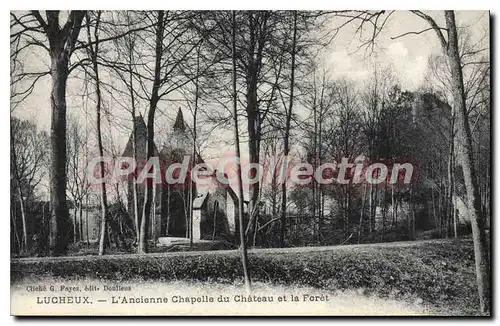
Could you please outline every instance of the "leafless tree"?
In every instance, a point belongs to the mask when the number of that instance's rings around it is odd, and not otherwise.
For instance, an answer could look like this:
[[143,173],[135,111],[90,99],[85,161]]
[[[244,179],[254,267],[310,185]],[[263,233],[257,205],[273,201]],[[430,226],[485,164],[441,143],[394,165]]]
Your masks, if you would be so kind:
[[34,193],[46,173],[45,169],[47,158],[47,154],[46,150],[48,141],[48,137],[45,133],[38,130],[35,124],[29,121],[25,121],[15,118],[11,118],[11,128],[10,132],[11,138],[11,172],[12,184],[15,188],[21,212],[22,228],[22,242],[21,251],[24,252],[29,249],[30,241],[28,237],[27,223],[28,223],[27,209],[26,204],[34,199]]
[[[11,25],[20,26],[18,31],[11,35],[11,41],[17,38],[25,38],[24,48],[31,46],[37,46],[47,51],[51,60],[50,76],[52,80],[51,103],[52,110],[51,131],[50,137],[51,141],[51,183],[50,192],[52,217],[51,222],[51,241],[50,246],[52,254],[57,255],[65,253],[68,240],[68,230],[69,224],[66,197],[66,85],[70,69],[70,58],[75,49],[85,13],[81,11],[73,11],[69,12],[65,23],[60,24],[60,11],[46,11],[44,19],[39,11],[32,11],[21,16],[11,14]],[[40,41],[45,37],[48,42]]]
[[244,276],[244,280],[247,292],[250,292],[251,286],[251,278],[248,266],[248,261],[245,236],[243,224],[244,220],[244,198],[241,168],[241,157],[238,126],[238,120],[237,105],[238,101],[237,96],[237,71],[236,54],[237,56],[236,47],[236,33],[237,27],[235,10],[233,11],[231,20],[232,30],[231,46],[232,50],[232,78],[233,100],[233,110],[234,132],[237,160],[238,158],[237,166],[238,192],[239,190],[238,207],[239,228],[240,246]]
[[74,204],[74,217],[73,221],[74,225],[74,238],[75,242],[84,238],[83,227],[83,213],[85,198],[87,197],[90,190],[90,184],[88,183],[86,161],[85,154],[86,156],[87,140],[80,124],[75,118],[70,116],[68,120],[69,122],[69,126],[67,135],[68,139],[67,144],[67,155],[68,159],[67,163],[68,183],[68,194]]
[[[141,86],[145,91],[145,95],[149,103],[147,118],[147,160],[154,155],[154,124],[156,111],[161,100],[192,81],[196,75],[190,68],[188,62],[195,56],[196,49],[205,35],[199,35],[193,27],[192,21],[199,13],[187,12],[170,12],[159,11],[152,13],[146,13],[145,18],[155,23],[151,31],[155,38],[153,54],[154,66],[150,71],[149,76],[140,76]],[[152,180],[148,177],[146,188],[140,228],[138,252],[143,253],[147,252],[147,239],[148,223],[151,210],[152,196]],[[149,91],[147,86],[149,83]]]
[[[282,163],[283,165],[282,173],[285,175],[287,159],[289,152],[290,128],[293,110],[295,85],[295,69],[296,55],[297,33],[297,11],[293,11],[293,30],[291,56],[290,88],[289,101],[285,117],[284,148],[284,158]],[[280,246],[285,247],[286,218],[286,211],[287,197],[286,199],[287,185],[286,178],[284,178],[282,185],[282,198],[280,216],[280,221],[281,225],[280,230]]]

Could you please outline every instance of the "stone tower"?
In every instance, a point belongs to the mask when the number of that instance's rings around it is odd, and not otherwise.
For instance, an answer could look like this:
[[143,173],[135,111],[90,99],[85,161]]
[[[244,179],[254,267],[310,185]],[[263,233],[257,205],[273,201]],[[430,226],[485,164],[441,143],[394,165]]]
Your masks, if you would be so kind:
[[[189,175],[184,184],[165,184],[162,189],[162,219],[161,232],[162,236],[186,237],[187,233],[189,199]],[[190,139],[186,124],[183,117],[182,111],[179,107],[171,132],[168,136],[168,140],[161,150],[160,155],[165,161],[167,166],[174,163],[182,163],[183,159],[185,155],[191,155],[191,150]],[[197,191],[194,188],[194,193]]]
[[176,117],[175,121],[173,125],[173,129],[170,138],[170,145],[172,149],[181,149],[186,152],[190,152],[188,149],[190,148],[189,135],[183,116],[181,108],[179,108]]

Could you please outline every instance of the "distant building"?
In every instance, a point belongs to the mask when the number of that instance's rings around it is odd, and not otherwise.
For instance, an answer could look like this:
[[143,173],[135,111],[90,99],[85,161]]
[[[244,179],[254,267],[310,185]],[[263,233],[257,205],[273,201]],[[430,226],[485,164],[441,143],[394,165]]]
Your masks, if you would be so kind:
[[[225,239],[230,241],[236,235],[238,198],[230,186],[221,184],[215,179],[216,171],[212,177],[212,186],[202,190],[197,188],[195,183],[192,184],[193,190],[193,240],[199,240]],[[154,203],[151,212],[148,238],[156,240],[160,237],[187,237],[190,206],[190,199],[189,192],[191,177],[188,170],[185,184],[167,184],[164,179],[162,184],[155,185],[153,193]],[[164,175],[164,169],[174,163],[182,163],[184,156],[189,156],[191,164],[192,156],[192,139],[183,117],[181,109],[179,108],[169,139],[160,151],[154,145],[154,156],[158,156],[163,167],[162,174]],[[142,116],[135,117],[135,143],[133,132],[130,136],[122,155],[124,157],[134,157],[134,143],[138,166],[146,160],[147,127]],[[134,220],[134,176],[129,176],[127,184],[127,204],[129,215]],[[142,215],[145,184],[136,184],[136,191],[139,216]],[[197,153],[194,163],[203,163],[202,157]]]

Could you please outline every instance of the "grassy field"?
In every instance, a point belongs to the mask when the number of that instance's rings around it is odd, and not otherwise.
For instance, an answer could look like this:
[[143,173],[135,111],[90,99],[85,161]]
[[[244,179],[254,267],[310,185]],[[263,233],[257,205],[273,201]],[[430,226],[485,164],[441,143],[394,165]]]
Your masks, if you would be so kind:
[[[330,293],[354,293],[365,298],[374,297],[408,303],[417,303],[431,314],[460,315],[479,315],[477,294],[476,296],[472,239],[460,239],[438,240],[330,247],[317,247],[278,249],[257,249],[249,252],[251,276],[254,281],[271,286],[309,287]],[[229,286],[241,284],[241,265],[238,251],[214,251],[210,252],[186,252],[140,255],[121,255],[105,256],[11,259],[11,283],[15,286],[28,280],[52,278],[78,281],[88,279],[157,282],[199,282]]]

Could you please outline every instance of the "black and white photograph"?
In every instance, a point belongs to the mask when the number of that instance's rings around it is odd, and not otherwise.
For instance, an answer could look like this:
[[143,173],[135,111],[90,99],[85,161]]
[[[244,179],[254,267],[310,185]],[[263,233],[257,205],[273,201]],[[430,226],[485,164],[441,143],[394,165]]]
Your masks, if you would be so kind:
[[48,10],[10,10],[10,203],[2,205],[10,209],[10,314],[17,316],[492,316],[492,117],[490,56],[492,19],[488,10],[287,10],[277,10]]

